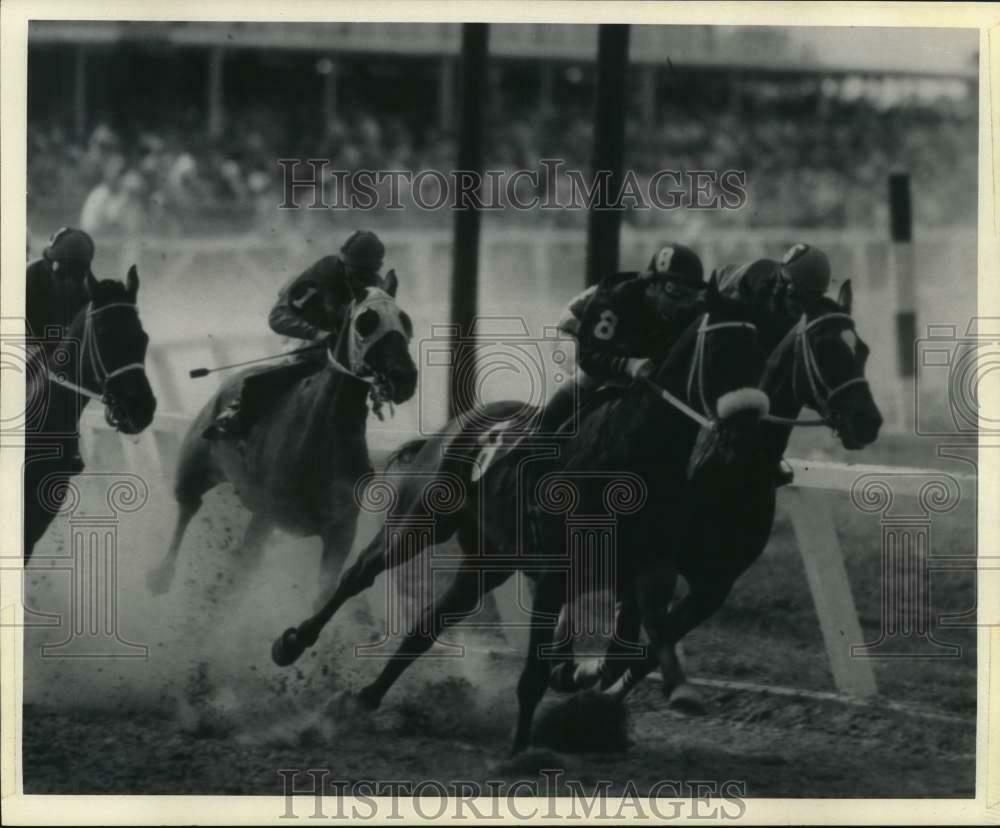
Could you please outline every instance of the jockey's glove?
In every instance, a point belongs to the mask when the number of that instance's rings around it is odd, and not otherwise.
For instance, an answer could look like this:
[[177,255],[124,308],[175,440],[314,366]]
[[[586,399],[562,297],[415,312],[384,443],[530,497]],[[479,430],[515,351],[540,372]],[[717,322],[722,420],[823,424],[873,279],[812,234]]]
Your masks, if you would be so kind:
[[651,359],[643,358],[629,358],[626,362],[626,371],[630,377],[636,380],[648,379],[653,374],[655,367]]

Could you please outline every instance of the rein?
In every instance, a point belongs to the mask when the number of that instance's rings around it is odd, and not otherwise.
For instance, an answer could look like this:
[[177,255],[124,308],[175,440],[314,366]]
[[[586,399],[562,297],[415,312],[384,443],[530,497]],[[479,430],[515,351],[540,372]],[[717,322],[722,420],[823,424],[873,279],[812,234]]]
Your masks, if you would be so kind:
[[851,378],[832,389],[823,376],[808,336],[809,332],[818,325],[834,319],[847,319],[853,330],[854,320],[848,313],[832,312],[821,316],[809,323],[805,314],[780,342],[769,360],[765,375],[765,382],[775,372],[787,349],[794,346],[795,363],[793,361],[792,388],[797,404],[804,405],[798,387],[798,373],[796,366],[801,355],[802,364],[819,417],[804,419],[783,417],[769,414],[764,416],[764,421],[795,427],[827,426],[831,424],[830,401],[838,394],[850,387],[860,384],[867,384],[867,379],[863,376]]
[[129,363],[108,371],[102,355],[92,322],[92,318],[102,312],[114,308],[129,308],[135,311],[135,305],[122,302],[111,303],[95,309],[90,301],[86,307],[86,312],[83,339],[83,357],[89,360],[92,373],[100,386],[102,391],[97,392],[59,376],[50,369],[47,372],[49,381],[83,396],[96,401],[106,402],[106,388],[108,381],[127,372],[145,369],[142,362]]
[[[710,408],[705,396],[705,346],[708,333],[732,327],[756,332],[756,326],[748,322],[731,322],[709,323],[709,313],[704,313],[697,329],[693,358],[689,369],[686,394],[691,400],[696,392],[704,413],[700,413],[681,399],[648,377],[644,379],[644,385],[662,400],[702,427],[712,430],[717,429],[718,419],[708,414]],[[687,336],[673,346],[679,349],[681,345],[686,343]]]

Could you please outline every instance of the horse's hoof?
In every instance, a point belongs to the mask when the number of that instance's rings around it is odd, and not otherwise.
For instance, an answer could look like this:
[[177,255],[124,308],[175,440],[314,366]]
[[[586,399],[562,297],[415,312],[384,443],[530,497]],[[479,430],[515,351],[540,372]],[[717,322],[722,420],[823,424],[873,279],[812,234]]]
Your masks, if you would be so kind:
[[274,663],[278,666],[284,667],[292,664],[300,657],[307,647],[299,636],[296,629],[293,627],[288,629],[273,643],[271,652]]
[[707,706],[700,692],[690,684],[686,682],[677,686],[669,695],[668,704],[670,708],[687,715],[698,716],[707,714]]
[[152,595],[162,595],[169,591],[171,586],[174,574],[174,567],[157,567],[148,573],[146,579],[147,588]]

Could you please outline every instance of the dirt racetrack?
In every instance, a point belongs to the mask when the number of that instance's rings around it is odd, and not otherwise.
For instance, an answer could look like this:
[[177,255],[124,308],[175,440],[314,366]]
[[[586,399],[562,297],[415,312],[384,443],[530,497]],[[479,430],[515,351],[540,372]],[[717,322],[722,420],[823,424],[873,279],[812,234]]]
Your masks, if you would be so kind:
[[[620,795],[631,782],[640,795],[660,780],[738,782],[747,796],[964,797],[974,796],[976,696],[975,629],[947,629],[938,636],[962,647],[961,657],[942,660],[899,659],[875,664],[883,698],[928,715],[834,701],[708,688],[709,715],[690,718],[668,709],[656,682],[648,681],[628,699],[630,747],[620,754],[533,754],[520,763],[505,762],[515,711],[514,689],[521,662],[495,634],[456,630],[453,639],[471,645],[461,658],[425,658],[398,682],[379,711],[366,719],[326,710],[342,689],[357,689],[376,675],[383,658],[354,658],[350,645],[378,638],[381,620],[377,596],[367,613],[350,603],[309,653],[292,669],[273,666],[268,652],[274,636],[309,612],[318,558],[318,542],[275,535],[263,566],[236,602],[226,593],[246,515],[226,489],[210,495],[187,540],[173,591],[158,599],[145,592],[144,574],[163,551],[174,515],[164,480],[152,479],[148,505],[122,520],[119,537],[119,633],[125,640],[149,646],[146,659],[72,659],[41,656],[40,645],[65,639],[65,630],[36,628],[26,632],[23,773],[25,793],[281,794],[281,769],[327,769],[336,780],[476,781],[534,779],[544,767],[563,772],[557,785],[606,783]],[[791,528],[781,515],[767,553],[737,586],[726,607],[686,642],[690,675],[831,692],[834,686]],[[835,513],[865,634],[873,641],[879,626],[879,519],[857,512],[841,497]],[[68,518],[60,518],[42,543],[28,573],[27,602],[37,610],[65,612],[66,574],[54,570],[69,533]],[[974,579],[966,572],[935,573],[931,593],[935,612],[959,612],[974,607]],[[962,508],[935,523],[935,543],[952,555],[973,550],[974,510]],[[368,522],[358,534],[366,540],[375,526]]]

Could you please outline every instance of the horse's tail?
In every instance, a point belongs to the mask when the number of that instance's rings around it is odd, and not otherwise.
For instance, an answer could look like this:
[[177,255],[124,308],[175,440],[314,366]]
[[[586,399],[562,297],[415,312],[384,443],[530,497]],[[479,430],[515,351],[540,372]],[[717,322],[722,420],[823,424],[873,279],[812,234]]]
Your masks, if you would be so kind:
[[416,438],[405,443],[390,454],[387,459],[385,465],[385,470],[388,471],[392,466],[398,462],[409,464],[417,453],[427,444],[429,438]]

